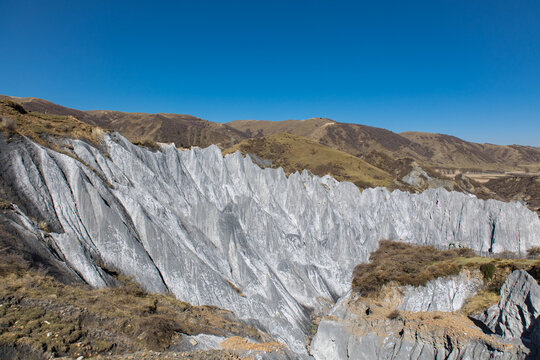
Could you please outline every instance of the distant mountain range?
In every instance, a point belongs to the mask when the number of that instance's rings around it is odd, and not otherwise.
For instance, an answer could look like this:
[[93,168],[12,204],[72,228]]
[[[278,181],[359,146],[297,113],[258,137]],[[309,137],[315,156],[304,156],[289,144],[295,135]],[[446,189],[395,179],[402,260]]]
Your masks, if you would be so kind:
[[340,180],[351,181],[361,188],[383,186],[412,191],[421,191],[427,188],[441,186],[448,189],[473,193],[479,197],[524,201],[534,210],[540,209],[540,148],[531,146],[479,144],[465,141],[449,135],[415,132],[395,133],[385,129],[357,124],[340,123],[326,118],[277,121],[245,120],[233,121],[225,124],[212,122],[189,115],[160,113],[154,114],[99,110],[83,111],[72,109],[41,99],[0,96],[0,99],[10,100],[21,105],[30,112],[68,116],[72,116],[84,123],[119,132],[135,143],[146,145],[156,142],[174,143],[178,147],[188,148],[192,146],[206,147],[214,143],[226,152],[238,150],[255,158],[260,166],[281,167],[289,173],[306,169],[317,175],[329,174]]

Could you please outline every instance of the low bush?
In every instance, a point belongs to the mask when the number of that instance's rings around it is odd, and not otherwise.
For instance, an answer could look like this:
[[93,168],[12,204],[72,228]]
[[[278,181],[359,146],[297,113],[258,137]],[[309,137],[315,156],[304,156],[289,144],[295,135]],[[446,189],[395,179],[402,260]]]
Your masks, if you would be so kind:
[[16,124],[15,120],[14,120],[11,118],[3,116],[0,116],[0,125],[1,127],[6,129],[9,131],[15,131],[17,127]]
[[540,246],[538,247],[534,247],[529,249],[527,253],[529,257],[535,258],[540,257]]
[[391,320],[398,319],[396,318],[400,317],[400,312],[398,310],[394,310],[388,314],[387,318]]
[[143,139],[143,140],[134,141],[133,144],[139,146],[139,147],[143,147],[156,151],[160,150],[159,144],[155,142],[155,141],[147,139]]
[[447,261],[460,257],[472,257],[476,254],[470,249],[439,250],[431,246],[421,246],[386,240],[382,240],[378,249],[371,254],[369,263],[358,264],[353,271],[352,289],[364,296],[377,292],[385,283],[396,282],[401,285],[410,285],[414,286],[425,285],[427,281],[443,276],[454,275],[460,272],[462,265]]
[[489,281],[493,278],[496,268],[494,264],[492,263],[485,263],[487,264],[483,264],[480,266],[480,270],[482,274],[485,281]]

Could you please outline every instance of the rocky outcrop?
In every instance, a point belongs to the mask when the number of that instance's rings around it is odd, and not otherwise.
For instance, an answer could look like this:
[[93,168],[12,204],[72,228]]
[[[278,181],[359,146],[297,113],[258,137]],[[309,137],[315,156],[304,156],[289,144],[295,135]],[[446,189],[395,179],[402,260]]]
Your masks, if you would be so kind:
[[342,296],[349,289],[351,271],[358,262],[366,261],[370,253],[377,248],[379,240],[385,238],[440,247],[466,246],[478,251],[495,252],[506,250],[523,253],[530,247],[540,245],[540,219],[521,204],[479,200],[475,197],[439,189],[429,190],[417,195],[379,188],[360,191],[353,184],[337,182],[329,177],[314,177],[305,172],[286,176],[282,170],[262,169],[238,153],[224,157],[216,146],[179,152],[173,145],[164,145],[156,152],[134,146],[118,134],[106,135],[100,147],[78,140],[66,140],[61,146],[63,153],[45,148],[24,138],[14,138],[9,143],[0,137],[0,178],[20,202],[22,211],[33,217],[46,220],[48,227],[47,240],[72,271],[93,286],[105,286],[111,282],[110,272],[118,272],[131,276],[148,291],[173,293],[180,299],[196,304],[211,304],[234,311],[239,317],[267,331],[299,353],[305,352],[305,337],[309,330],[309,316],[312,311]]
[[510,274],[500,290],[501,298],[498,304],[492,307],[476,318],[481,321],[494,333],[508,339],[520,339],[534,351],[540,354],[540,320],[538,320],[540,315],[540,287],[534,278],[525,271],[521,270],[517,270]]
[[414,165],[412,169],[408,174],[401,178],[401,181],[418,188],[423,189],[431,188],[444,187],[452,189],[453,185],[451,181],[444,179],[434,178],[428,175],[424,169],[417,165]]
[[[374,360],[381,359],[509,359],[533,359],[535,354],[530,342],[522,342],[520,337],[503,337],[486,333],[472,321],[460,313],[451,311],[459,309],[464,301],[448,302],[453,294],[462,294],[455,289],[464,286],[462,290],[476,291],[479,286],[477,282],[462,275],[435,280],[422,287],[402,287],[394,291],[382,290],[386,295],[404,291],[406,301],[401,300],[398,307],[403,311],[393,310],[396,300],[395,296],[380,298],[364,298],[352,293],[345,296],[320,323],[316,334],[311,343],[310,350],[316,360],[336,359]],[[510,297],[519,298],[527,297],[522,288],[509,289]],[[505,308],[508,313],[517,314],[520,310],[520,305],[509,305],[504,299]],[[526,325],[529,320],[514,318],[513,329],[518,330],[520,324]],[[417,298],[420,303],[410,301]],[[515,280],[509,278],[508,282]]]
[[404,311],[419,312],[435,311],[450,312],[461,309],[466,299],[472,296],[482,288],[483,282],[477,277],[463,273],[459,275],[446,277],[428,281],[426,285],[417,287],[409,286],[402,287],[403,296],[400,303],[397,308]]

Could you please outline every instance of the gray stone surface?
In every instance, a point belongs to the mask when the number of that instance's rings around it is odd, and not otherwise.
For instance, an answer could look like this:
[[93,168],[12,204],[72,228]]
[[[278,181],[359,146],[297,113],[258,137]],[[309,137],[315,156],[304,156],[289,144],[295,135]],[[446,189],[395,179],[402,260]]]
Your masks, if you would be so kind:
[[468,297],[472,296],[482,288],[483,281],[476,277],[472,276],[465,276],[465,273],[460,275],[438,278],[427,282],[426,286],[421,286],[417,287],[407,286],[403,288],[403,298],[397,309],[407,311],[416,312],[437,311],[450,312],[460,310],[465,301]]
[[501,297],[498,305],[492,307],[476,318],[485,323],[488,328],[493,332],[505,338],[519,338],[536,352],[539,352],[540,340],[540,287],[534,278],[526,272],[522,270],[517,270],[510,274],[500,290]]
[[310,352],[316,360],[372,360],[395,359],[419,360],[458,359],[462,360],[485,359],[515,360],[522,359],[532,359],[530,350],[519,341],[504,340],[493,337],[495,342],[501,346],[493,346],[493,342],[481,340],[477,337],[471,338],[456,336],[446,332],[442,329],[427,325],[420,328],[416,331],[412,331],[406,327],[404,321],[400,319],[369,320],[369,316],[364,317],[353,314],[346,304],[350,301],[357,302],[352,294],[339,301],[328,317],[322,320],[311,343]]
[[114,270],[134,277],[146,290],[158,292],[170,291],[180,299],[196,304],[209,304],[232,310],[240,317],[273,335],[299,353],[305,353],[305,337],[309,330],[309,312],[338,298],[349,289],[351,272],[355,264],[368,259],[369,253],[377,248],[379,239],[392,239],[441,247],[466,246],[478,251],[512,251],[525,253],[528,248],[540,245],[540,219],[521,204],[479,200],[475,197],[439,189],[429,190],[417,195],[379,188],[360,191],[352,183],[340,183],[329,177],[312,177],[306,172],[292,174],[287,178],[282,170],[262,169],[238,153],[223,157],[217,146],[180,152],[172,145],[164,145],[156,152],[134,146],[118,134],[106,135],[100,149],[78,140],[68,140],[65,150],[69,156],[40,146],[26,139],[13,140],[9,144],[0,136],[0,175],[36,218],[46,219],[52,231],[48,236],[52,245],[78,275],[94,287],[108,285],[107,270]]
[[431,188],[443,187],[452,188],[452,182],[448,180],[438,179],[430,177],[421,167],[415,165],[409,174],[408,174],[401,179],[404,182],[408,184],[422,189]]
[[351,328],[337,322],[324,320],[321,324],[311,347],[311,353],[316,360],[380,360],[384,359],[401,360],[437,360],[441,359],[466,360],[481,360],[485,359],[514,360],[526,359],[528,354],[515,347],[505,351],[492,349],[484,343],[478,342],[471,342],[465,346],[456,344],[448,343],[444,346],[436,346],[430,342],[416,342],[399,337],[379,335],[372,333],[361,336],[355,335]]
[[217,349],[220,343],[226,338],[218,336],[203,334],[198,335],[191,336],[187,335],[182,335],[182,346],[181,350],[184,351],[206,350]]

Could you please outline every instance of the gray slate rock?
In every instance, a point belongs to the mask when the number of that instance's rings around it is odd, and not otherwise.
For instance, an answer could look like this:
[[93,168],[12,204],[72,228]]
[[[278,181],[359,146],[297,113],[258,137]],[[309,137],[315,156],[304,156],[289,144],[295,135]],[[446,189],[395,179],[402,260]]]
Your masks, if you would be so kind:
[[[500,347],[494,347],[490,342],[484,341],[476,337],[468,339],[454,337],[437,328],[422,327],[417,333],[406,329],[403,321],[399,319],[372,320],[352,312],[347,305],[349,301],[354,303],[358,300],[353,293],[340,300],[328,316],[321,321],[310,347],[310,352],[316,360],[379,360],[388,359],[427,360],[450,359],[458,360],[489,359],[511,360],[532,359],[530,350],[518,341],[495,339]],[[354,304],[362,310],[361,305]]]
[[237,153],[223,157],[217,146],[180,152],[172,145],[164,145],[156,152],[134,146],[119,134],[105,135],[103,145],[99,149],[83,141],[66,140],[69,156],[43,147],[25,138],[8,143],[0,136],[0,177],[25,204],[31,216],[47,219],[52,231],[50,238],[61,257],[80,277],[93,286],[109,285],[108,271],[113,270],[134,277],[147,291],[160,292],[170,291],[180,299],[197,305],[208,304],[231,310],[241,318],[272,334],[298,353],[305,353],[305,338],[309,331],[309,313],[334,301],[348,291],[352,269],[359,262],[366,261],[381,239],[391,239],[440,247],[466,246],[478,251],[500,252],[506,250],[523,253],[529,248],[540,245],[540,219],[522,204],[480,200],[475,197],[439,189],[428,190],[418,195],[378,188],[361,191],[351,183],[340,183],[330,177],[313,177],[306,171],[285,176],[283,170],[262,169]]
[[498,305],[492,307],[476,318],[484,323],[492,332],[509,339],[516,338],[520,338],[537,351],[540,344],[540,321],[538,320],[540,315],[540,287],[534,278],[525,271],[521,270],[517,270],[510,274],[501,289],[500,293],[501,297]]
[[466,277],[460,274],[460,275],[438,278],[427,282],[425,286],[414,287],[410,286],[403,287],[403,297],[398,309],[406,311],[417,312],[437,311],[450,312],[460,310],[466,299],[474,295],[482,288],[483,281],[473,276]]

